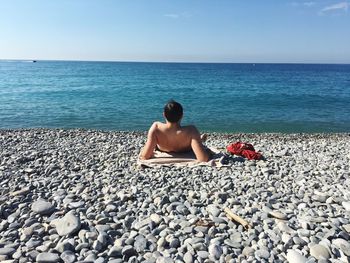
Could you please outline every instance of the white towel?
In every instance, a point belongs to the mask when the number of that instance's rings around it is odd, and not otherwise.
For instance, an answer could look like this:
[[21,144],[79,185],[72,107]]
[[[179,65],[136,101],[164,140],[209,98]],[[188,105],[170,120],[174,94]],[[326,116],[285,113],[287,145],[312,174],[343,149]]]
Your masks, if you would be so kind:
[[201,162],[197,161],[195,154],[191,151],[182,153],[171,153],[163,152],[156,150],[152,158],[147,160],[141,160],[139,156],[137,163],[139,166],[146,167],[174,166],[186,166],[190,167],[201,166],[208,166],[219,167],[228,166],[224,164],[225,154],[216,149],[212,147],[208,147],[208,149],[211,153],[211,159],[207,162]]

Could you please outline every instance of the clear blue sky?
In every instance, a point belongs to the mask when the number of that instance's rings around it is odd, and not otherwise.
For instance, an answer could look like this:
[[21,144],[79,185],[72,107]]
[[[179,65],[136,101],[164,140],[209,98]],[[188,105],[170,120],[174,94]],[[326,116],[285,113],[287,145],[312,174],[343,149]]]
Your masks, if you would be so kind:
[[334,0],[308,0],[304,1],[292,0],[57,0],[0,0],[0,59],[96,60],[127,61],[179,61],[210,62],[275,62],[350,63],[350,1]]

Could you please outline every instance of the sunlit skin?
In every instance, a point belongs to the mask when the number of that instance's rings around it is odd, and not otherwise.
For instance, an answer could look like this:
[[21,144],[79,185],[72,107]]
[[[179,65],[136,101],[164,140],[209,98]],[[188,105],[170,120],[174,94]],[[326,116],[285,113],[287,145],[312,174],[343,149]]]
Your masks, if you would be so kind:
[[195,126],[180,126],[181,118],[178,122],[174,123],[170,122],[166,120],[166,123],[158,122],[154,122],[150,128],[148,134],[147,141],[142,151],[141,155],[141,159],[145,159],[144,160],[152,158],[155,149],[157,148],[162,151],[167,152],[186,152],[192,150],[194,153],[198,161],[203,162],[208,161],[210,157],[203,144],[200,134]]

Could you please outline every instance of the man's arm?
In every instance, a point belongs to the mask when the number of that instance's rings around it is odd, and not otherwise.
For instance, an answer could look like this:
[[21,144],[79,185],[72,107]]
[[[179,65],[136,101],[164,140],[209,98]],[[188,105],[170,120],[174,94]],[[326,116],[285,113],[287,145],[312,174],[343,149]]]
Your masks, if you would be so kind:
[[204,146],[201,139],[200,134],[196,128],[194,126],[193,128],[192,134],[191,145],[192,149],[195,154],[198,161],[202,162],[206,162],[208,161],[210,156],[209,155]]
[[146,160],[151,158],[156,147],[157,143],[156,133],[157,127],[157,123],[153,123],[153,124],[149,130],[147,138],[147,141],[142,151],[141,155],[141,159],[142,159]]

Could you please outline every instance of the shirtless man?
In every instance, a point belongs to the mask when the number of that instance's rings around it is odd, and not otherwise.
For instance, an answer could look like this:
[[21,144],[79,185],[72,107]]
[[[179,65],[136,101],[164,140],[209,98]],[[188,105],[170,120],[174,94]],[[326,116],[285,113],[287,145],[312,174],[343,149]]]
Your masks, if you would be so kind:
[[182,105],[172,100],[165,105],[163,115],[167,123],[154,122],[150,129],[149,129],[147,141],[141,153],[141,159],[150,159],[153,155],[154,150],[157,148],[162,151],[167,152],[184,152],[189,151],[192,149],[198,161],[205,162],[209,160],[209,155],[203,146],[200,134],[195,126],[181,126],[180,123],[183,116],[183,110]]

